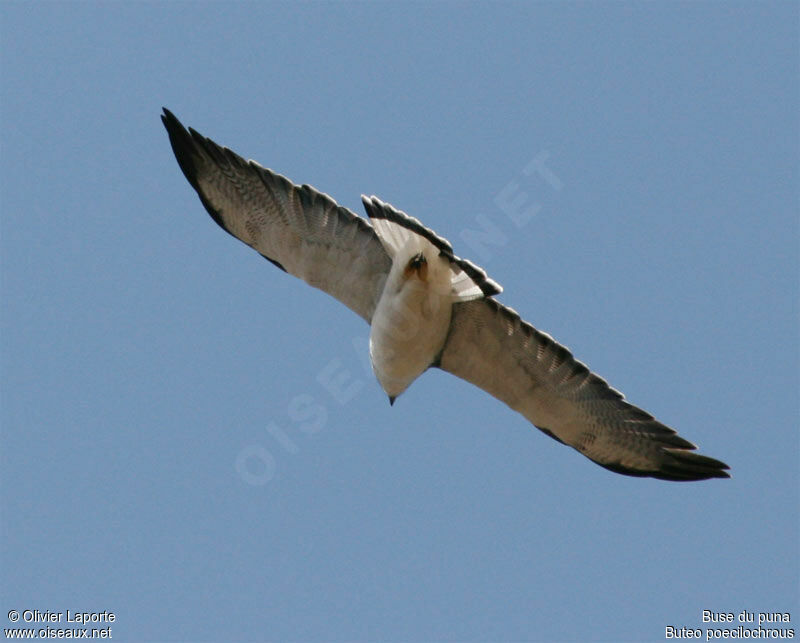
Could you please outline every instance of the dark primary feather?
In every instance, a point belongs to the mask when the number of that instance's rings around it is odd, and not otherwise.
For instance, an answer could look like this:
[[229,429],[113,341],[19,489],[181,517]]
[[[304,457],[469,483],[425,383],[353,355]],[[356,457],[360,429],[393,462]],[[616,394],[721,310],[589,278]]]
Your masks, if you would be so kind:
[[179,165],[210,215],[223,229],[252,247],[280,268],[335,297],[369,322],[381,293],[391,262],[373,229],[366,221],[324,194],[307,185],[297,186],[288,179],[234,153],[191,129],[187,131],[172,113],[165,109],[162,118]]

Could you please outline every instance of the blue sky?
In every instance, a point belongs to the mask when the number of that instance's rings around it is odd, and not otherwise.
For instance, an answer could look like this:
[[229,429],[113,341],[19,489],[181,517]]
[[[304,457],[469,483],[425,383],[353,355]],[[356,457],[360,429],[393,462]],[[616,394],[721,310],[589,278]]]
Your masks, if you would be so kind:
[[[8,628],[7,610],[113,611],[115,641],[663,640],[666,625],[702,627],[701,610],[791,612],[794,628],[800,618],[798,534],[799,481],[798,210],[798,9],[795,3],[517,3],[511,4],[5,3],[0,8],[2,146],[0,150],[2,525],[1,621]],[[561,342],[634,402],[731,466],[733,479],[680,484],[615,476],[545,436],[492,397],[442,372],[428,372],[391,408],[365,364],[367,325],[335,300],[282,273],[214,225],[179,170],[158,117],[162,105],[207,136],[301,183],[308,182],[362,215],[359,194],[375,194],[422,220],[505,287],[500,299]],[[523,195],[534,216],[516,224],[499,205],[507,194]],[[555,182],[523,170],[535,158],[545,158]],[[339,399],[325,383],[339,376],[350,389]],[[309,404],[323,420],[310,424],[300,411]],[[489,225],[492,242],[475,242],[475,231]]]

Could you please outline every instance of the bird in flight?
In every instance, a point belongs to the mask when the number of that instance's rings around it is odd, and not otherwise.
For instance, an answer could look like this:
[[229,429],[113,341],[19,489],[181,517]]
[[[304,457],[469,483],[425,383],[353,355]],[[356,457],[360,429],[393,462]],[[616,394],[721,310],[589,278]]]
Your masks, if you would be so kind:
[[518,412],[547,435],[571,447],[603,467],[617,473],[677,481],[729,478],[726,463],[693,452],[696,447],[645,411],[627,402],[623,396],[571,355],[569,350],[493,298],[503,290],[480,267],[455,255],[451,244],[415,219],[374,196],[361,196],[369,219],[364,219],[309,185],[299,185],[253,161],[248,161],[184,125],[166,107],[161,117],[180,168],[214,221],[230,234],[249,245],[277,267],[338,299],[370,324],[369,353],[375,375],[391,403],[430,367],[440,368],[480,387]]

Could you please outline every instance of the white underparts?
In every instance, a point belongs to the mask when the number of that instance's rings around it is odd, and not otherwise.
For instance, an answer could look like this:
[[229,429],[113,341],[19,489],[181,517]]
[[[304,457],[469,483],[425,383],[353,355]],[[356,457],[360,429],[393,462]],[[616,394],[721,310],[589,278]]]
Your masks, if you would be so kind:
[[396,223],[382,219],[372,219],[372,223],[393,264],[372,319],[370,338],[370,356],[374,372],[385,392],[392,398],[400,394],[433,363],[441,352],[449,329],[453,302],[482,297],[482,291],[457,265],[452,263],[426,238]]

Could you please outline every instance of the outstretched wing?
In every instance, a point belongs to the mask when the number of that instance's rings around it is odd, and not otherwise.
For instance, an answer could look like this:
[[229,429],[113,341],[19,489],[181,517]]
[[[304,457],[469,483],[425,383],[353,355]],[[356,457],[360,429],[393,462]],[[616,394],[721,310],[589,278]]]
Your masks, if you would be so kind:
[[281,269],[328,293],[370,322],[391,266],[391,260],[368,222],[309,185],[299,186],[253,161],[247,161],[227,148],[222,147],[192,129],[187,130],[169,110],[165,109],[162,119],[180,167],[211,216],[223,229],[253,248]]
[[693,453],[694,446],[645,411],[626,402],[623,396],[572,356],[569,350],[521,319],[517,313],[491,298],[454,304],[451,326],[439,364],[441,368],[482,388],[524,416],[538,428],[557,440],[574,448],[602,466],[615,472],[636,476],[648,476],[668,480],[698,480],[715,477],[728,478],[727,465],[717,460]]

